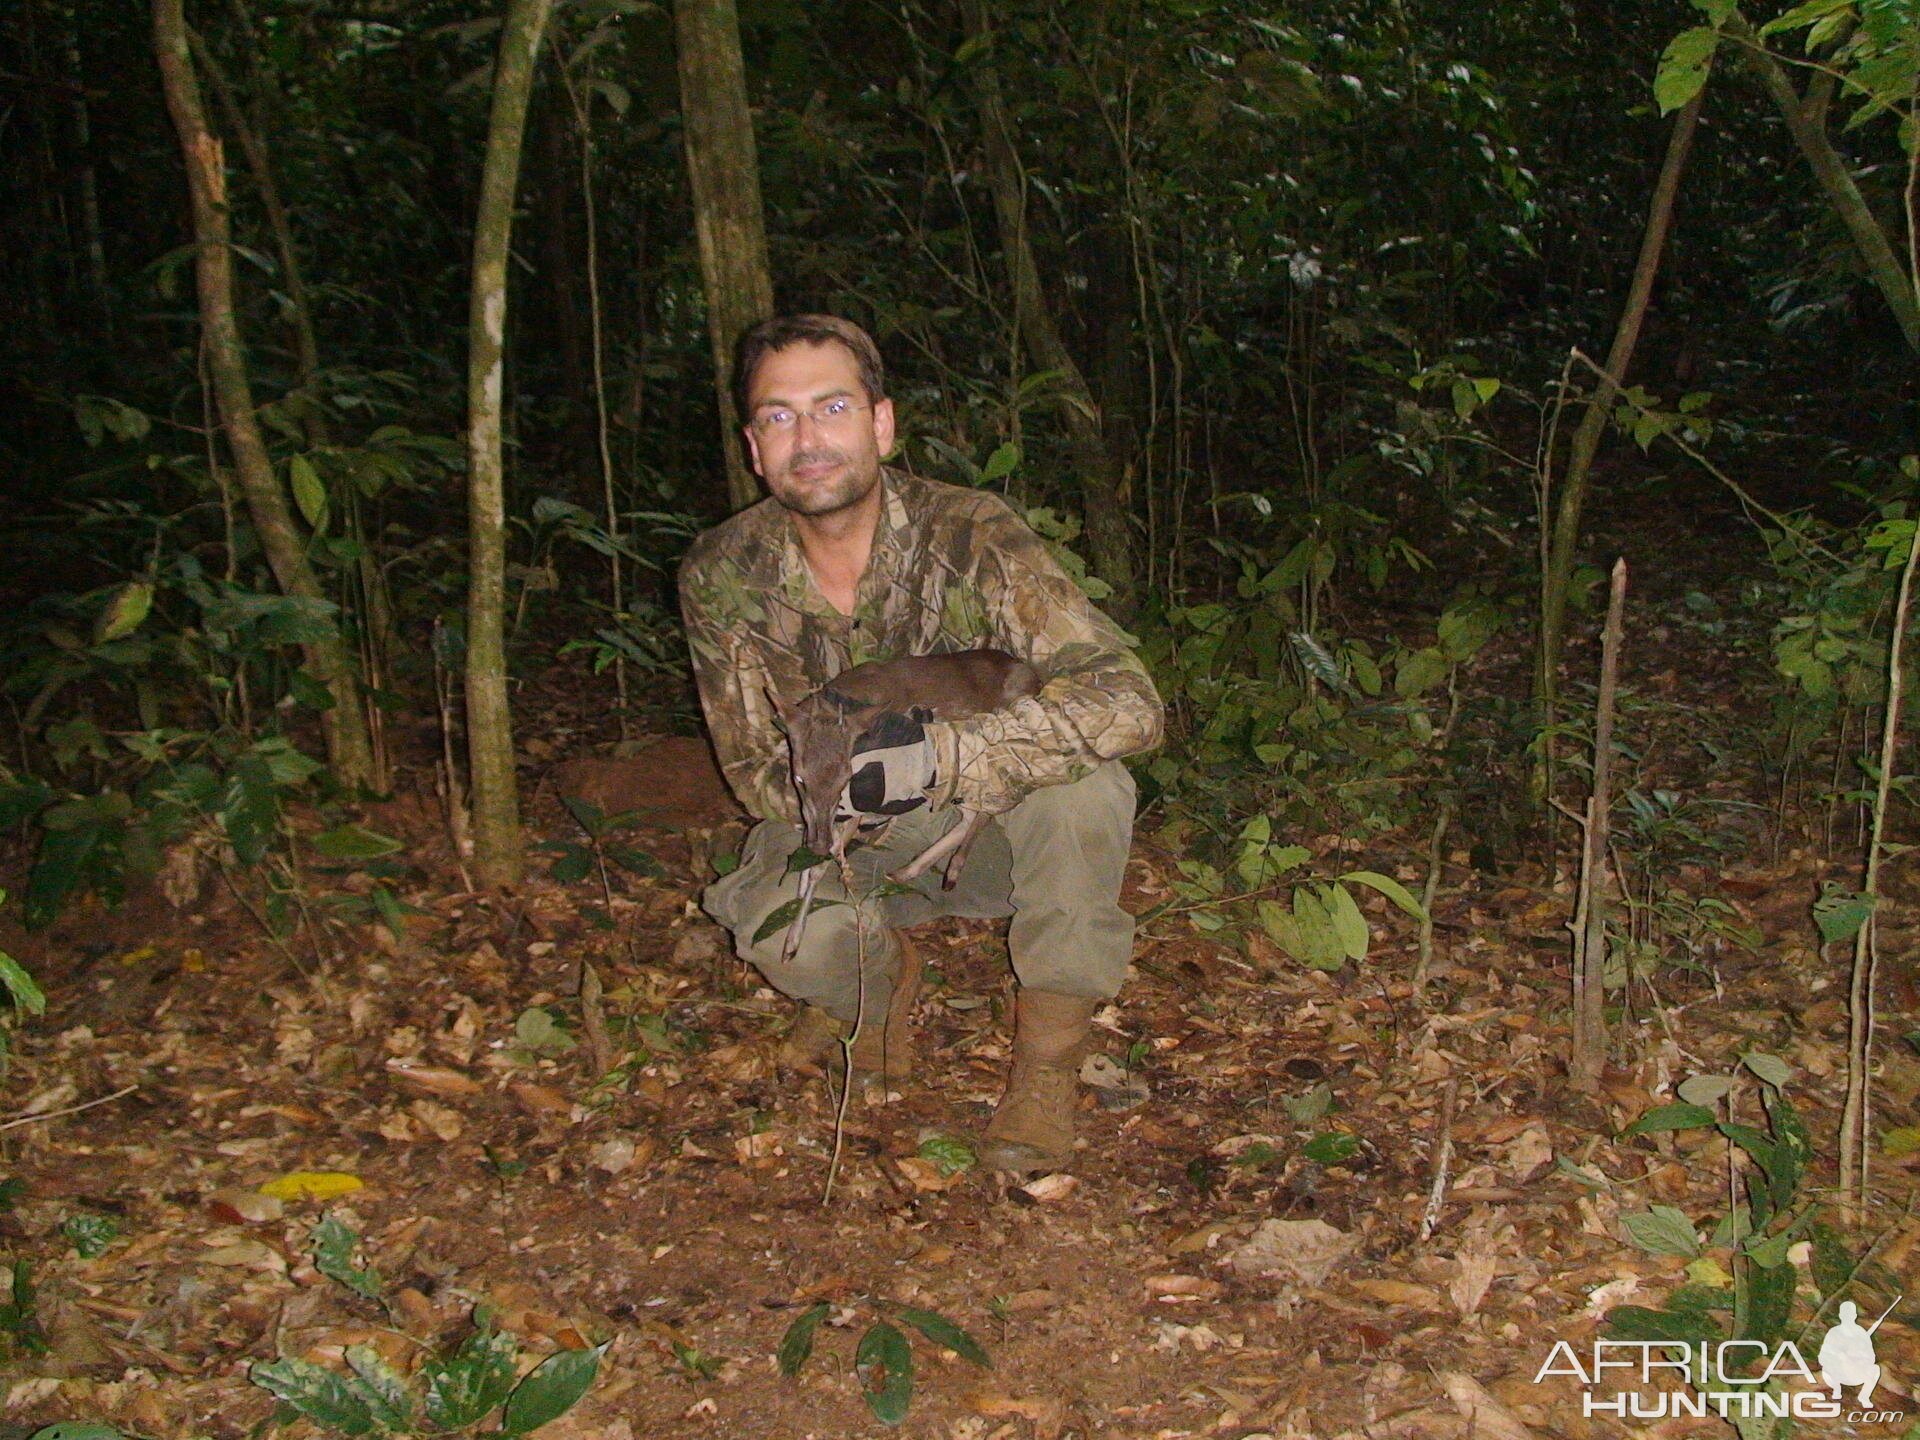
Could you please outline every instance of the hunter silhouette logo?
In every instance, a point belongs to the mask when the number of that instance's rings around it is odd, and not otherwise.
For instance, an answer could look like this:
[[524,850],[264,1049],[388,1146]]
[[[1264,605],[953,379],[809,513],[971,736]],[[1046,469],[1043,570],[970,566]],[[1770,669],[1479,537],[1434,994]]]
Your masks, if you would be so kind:
[[1834,1398],[1840,1399],[1843,1387],[1858,1386],[1858,1404],[1868,1406],[1881,1376],[1881,1368],[1877,1363],[1872,1336],[1895,1306],[1890,1305],[1870,1327],[1862,1327],[1857,1321],[1858,1309],[1853,1301],[1844,1301],[1838,1308],[1838,1320],[1823,1339],[1818,1355],[1822,1381],[1828,1385]]

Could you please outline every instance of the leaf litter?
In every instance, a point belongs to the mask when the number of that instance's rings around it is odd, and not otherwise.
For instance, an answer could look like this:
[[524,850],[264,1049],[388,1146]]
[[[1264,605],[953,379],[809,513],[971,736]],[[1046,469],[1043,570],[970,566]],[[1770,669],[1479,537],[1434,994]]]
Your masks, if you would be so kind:
[[[45,1352],[8,1335],[4,1423],[100,1422],[159,1440],[239,1440],[272,1411],[246,1367],[275,1359],[344,1369],[350,1350],[405,1372],[429,1346],[457,1347],[482,1306],[531,1365],[605,1344],[593,1390],[542,1434],[565,1440],[860,1433],[910,1393],[909,1433],[965,1440],[1206,1435],[1490,1439],[1624,1434],[1563,1380],[1532,1381],[1552,1340],[1591,1341],[1606,1310],[1726,1275],[1708,1217],[1724,1212],[1725,1156],[1688,1132],[1621,1135],[1638,1118],[1693,1096],[1752,1105],[1753,1066],[1724,1089],[1696,1077],[1737,1075],[1747,1055],[1778,1056],[1816,1136],[1831,1136],[1843,1067],[1844,1010],[1793,918],[1774,917],[1770,952],[1723,958],[1712,981],[1675,974],[1637,1001],[1599,1109],[1571,1104],[1563,1088],[1565,953],[1551,941],[1567,897],[1537,870],[1493,880],[1448,856],[1436,909],[1443,948],[1416,996],[1412,923],[1372,901],[1373,953],[1339,973],[1306,971],[1158,921],[1142,932],[1136,975],[1101,1021],[1079,1125],[1087,1142],[1064,1172],[1009,1186],[973,1168],[968,1150],[1006,1063],[1004,948],[990,924],[953,920],[920,931],[936,977],[915,1018],[919,1071],[891,1105],[851,1107],[839,1199],[820,1207],[835,1106],[826,1082],[779,1075],[772,1061],[788,1012],[698,915],[695,851],[662,834],[663,875],[620,874],[611,906],[594,886],[533,881],[504,903],[460,892],[450,869],[403,897],[421,914],[322,974],[296,975],[229,910],[181,916],[150,895],[3,941],[47,986],[48,1016],[19,1035],[11,1093],[46,1110],[134,1085],[124,1100],[17,1129],[5,1176],[23,1183],[0,1219],[7,1260],[27,1262]],[[1915,1147],[1890,1126],[1878,1264],[1910,1266]],[[781,1335],[804,1312],[823,1333],[892,1315],[858,1362],[848,1339],[789,1379],[777,1364]],[[596,966],[617,1064],[591,1074],[577,980],[583,958]],[[941,1317],[992,1361],[989,1382],[949,1344],[896,1345],[902,1314]],[[1175,859],[1142,838],[1128,874],[1132,909],[1165,897]],[[1453,1169],[1432,1238],[1418,1240],[1451,1081]],[[1877,1337],[1890,1379],[1920,1376],[1914,1332],[1891,1322]],[[70,961],[82,947],[155,957],[100,986]],[[81,1211],[112,1214],[119,1230],[89,1259],[65,1238]],[[1419,849],[1415,837],[1385,835],[1363,863],[1389,875]],[[1762,895],[1811,881],[1803,859],[1743,878]],[[1893,1056],[1889,1103],[1914,1103],[1920,1068]],[[1351,869],[1349,842],[1307,841]]]

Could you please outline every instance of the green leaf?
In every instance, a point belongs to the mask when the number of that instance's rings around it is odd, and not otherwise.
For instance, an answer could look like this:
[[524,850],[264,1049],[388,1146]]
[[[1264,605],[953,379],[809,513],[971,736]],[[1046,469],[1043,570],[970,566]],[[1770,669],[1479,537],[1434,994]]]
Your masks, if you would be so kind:
[[1375,890],[1415,919],[1425,921],[1426,913],[1419,901],[1398,881],[1381,873],[1365,870],[1355,870],[1338,877],[1342,883],[1359,883]]
[[0,979],[17,1009],[36,1016],[44,1013],[46,1004],[44,993],[26,970],[4,951],[0,951]]
[[988,482],[998,480],[1011,473],[1020,463],[1022,456],[1020,446],[1013,442],[1005,442],[995,449],[981,471],[981,481]]
[[1717,1118],[1714,1112],[1700,1105],[1683,1103],[1670,1103],[1645,1112],[1621,1132],[1621,1138],[1629,1138],[1636,1135],[1693,1128],[1714,1124]]
[[815,1332],[830,1312],[831,1306],[827,1301],[817,1301],[789,1325],[783,1336],[777,1352],[777,1363],[781,1374],[790,1378],[796,1376],[812,1353]]
[[1360,1147],[1359,1136],[1346,1132],[1325,1132],[1314,1137],[1302,1147],[1301,1154],[1307,1158],[1321,1164],[1329,1165],[1340,1164],[1357,1153]]
[[1676,1088],[1676,1094],[1686,1103],[1703,1107],[1711,1107],[1732,1091],[1734,1082],[1730,1076],[1713,1074],[1691,1076]]
[[1737,7],[1738,0],[1692,0],[1695,8],[1701,10],[1716,27],[1722,25]]
[[122,1433],[114,1427],[92,1423],[67,1421],[53,1424],[32,1432],[27,1440],[126,1440]]
[[342,1375],[306,1361],[290,1358],[253,1364],[248,1373],[250,1381],[282,1401],[302,1417],[350,1438],[371,1435],[380,1429],[373,1406],[379,1402],[356,1377]]
[[1719,39],[1719,32],[1711,27],[1698,27],[1681,32],[1668,43],[1661,57],[1654,83],[1654,95],[1662,115],[1684,106],[1703,89]]
[[1852,940],[1873,912],[1874,902],[1870,896],[1829,886],[1814,903],[1812,909],[1823,943],[1830,944]]
[[152,585],[144,582],[127,582],[116,589],[112,597],[96,618],[92,643],[99,645],[121,639],[138,629],[150,612],[154,592]]
[[403,841],[352,824],[343,824],[313,837],[311,843],[316,852],[325,858],[337,860],[368,860],[391,854],[405,847]]
[[[753,936],[753,943],[759,943],[786,928],[798,918],[804,902],[799,896],[780,904],[767,916]],[[839,900],[816,898],[812,901],[811,908],[815,910],[845,903]]]
[[1741,1064],[1765,1083],[1777,1088],[1785,1086],[1792,1077],[1792,1067],[1775,1055],[1756,1052],[1741,1056]]
[[1352,895],[1343,885],[1327,886],[1323,899],[1327,905],[1332,925],[1346,957],[1356,961],[1364,959],[1369,950],[1370,930]]
[[229,842],[239,860],[246,865],[256,864],[264,857],[274,835],[278,814],[277,797],[268,764],[257,754],[244,754],[237,758],[227,776],[218,811]]
[[360,1238],[357,1233],[329,1213],[315,1225],[311,1234],[311,1249],[315,1267],[322,1274],[364,1298],[377,1301],[384,1293],[384,1281],[377,1271],[357,1265],[354,1256]]
[[376,1422],[385,1429],[401,1430],[411,1427],[414,1416],[414,1402],[404,1378],[371,1346],[356,1345],[345,1348],[344,1359],[365,1387]]
[[1395,673],[1394,688],[1396,695],[1404,699],[1414,698],[1444,681],[1451,667],[1451,663],[1443,652],[1436,648],[1424,648],[1401,658]]
[[935,1312],[911,1308],[903,1308],[897,1312],[897,1318],[913,1327],[937,1345],[955,1352],[968,1361],[984,1369],[991,1369],[991,1361],[983,1347],[967,1332],[958,1325]]
[[936,1135],[923,1140],[915,1151],[918,1156],[929,1161],[944,1176],[949,1176],[970,1168],[977,1163],[977,1155],[971,1146],[961,1140],[945,1136]]
[[1303,947],[1296,957],[1311,968],[1330,971],[1342,968],[1346,958],[1346,951],[1324,886],[1302,885],[1295,889],[1293,897],[1293,918]]
[[1671,1341],[1687,1343],[1724,1339],[1710,1318],[1701,1312],[1692,1310],[1677,1312],[1637,1306],[1619,1306],[1608,1311],[1606,1317],[1608,1338],[1636,1341]]
[[302,517],[315,532],[325,531],[328,515],[328,497],[326,488],[308,458],[303,455],[294,455],[289,462],[289,479],[296,504]]
[[518,1044],[528,1050],[539,1052],[563,1053],[576,1048],[577,1042],[545,1006],[531,1006],[519,1013],[515,1023],[515,1036]]
[[1281,1096],[1281,1104],[1296,1124],[1305,1125],[1317,1122],[1332,1112],[1334,1097],[1331,1082],[1322,1082],[1298,1096]]
[[1700,1253],[1700,1246],[1692,1222],[1684,1213],[1670,1206],[1654,1206],[1647,1212],[1621,1215],[1621,1222],[1634,1242],[1650,1254],[1680,1256],[1692,1259]]
[[884,1319],[873,1324],[861,1339],[855,1353],[855,1369],[862,1386],[862,1397],[876,1416],[887,1425],[900,1425],[906,1417],[912,1396],[913,1364],[910,1347],[904,1333]]
[[523,1436],[563,1415],[586,1394],[594,1383],[601,1359],[607,1348],[605,1344],[587,1349],[563,1350],[548,1358],[526,1376],[514,1390],[506,1405],[500,1433],[504,1436]]
[[483,1329],[475,1331],[449,1359],[428,1362],[419,1373],[426,1378],[424,1413],[428,1424],[451,1430],[477,1423],[505,1400],[515,1387],[517,1343],[511,1332],[494,1332]]

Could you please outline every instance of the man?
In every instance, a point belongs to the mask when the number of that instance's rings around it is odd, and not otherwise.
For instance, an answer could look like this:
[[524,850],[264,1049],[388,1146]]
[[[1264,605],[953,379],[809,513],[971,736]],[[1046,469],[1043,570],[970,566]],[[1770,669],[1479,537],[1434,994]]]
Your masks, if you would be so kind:
[[[918,987],[918,961],[900,928],[940,914],[1011,916],[1010,951],[1018,983],[1013,1066],[980,1155],[985,1165],[1019,1172],[1060,1166],[1072,1150],[1077,1071],[1095,1010],[1118,992],[1130,957],[1133,923],[1118,904],[1136,800],[1122,757],[1153,747],[1161,735],[1162,705],[1124,633],[1088,602],[1031,531],[997,495],[922,480],[881,464],[894,445],[895,419],[876,345],[860,327],[831,316],[797,315],[764,322],[740,341],[735,384],[752,461],[771,496],[698,538],[679,572],[682,606],[707,726],[730,787],[756,819],[738,868],[707,890],[704,903],[773,986],[806,1005],[782,1052],[796,1066],[824,1061],[850,1033],[854,1068],[903,1076],[910,1066],[905,1023]],[[910,893],[850,902],[836,867],[827,867],[797,953],[783,959],[785,928],[754,938],[800,883],[786,862],[799,843],[797,800],[769,692],[794,702],[855,663],[977,648],[1001,648],[1036,666],[1043,687],[1005,709],[951,723],[885,723],[856,746],[856,773],[842,807],[893,820],[880,842],[853,852],[854,894],[864,897],[959,818],[954,798],[991,815],[954,890],[943,892],[933,871]]]

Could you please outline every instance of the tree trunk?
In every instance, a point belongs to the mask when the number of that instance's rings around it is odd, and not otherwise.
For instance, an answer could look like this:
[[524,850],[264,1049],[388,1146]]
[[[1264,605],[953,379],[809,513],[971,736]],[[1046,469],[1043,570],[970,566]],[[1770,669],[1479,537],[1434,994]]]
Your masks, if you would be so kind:
[[744,330],[774,313],[754,132],[747,100],[735,0],[674,0],[683,132],[708,314],[708,325],[720,413],[730,509],[739,510],[759,497],[759,484],[745,464],[731,382],[733,347]]
[[469,585],[465,688],[476,872],[481,885],[508,886],[520,880],[522,855],[504,637],[506,535],[502,436],[503,378],[509,244],[526,117],[537,52],[554,0],[511,0],[494,73],[491,111],[474,239],[469,322],[468,413],[469,509]]
[[[1092,571],[1114,588],[1110,608],[1124,616],[1132,610],[1135,570],[1127,488],[1104,435],[1100,412],[1080,367],[1066,345],[1046,301],[1027,222],[1025,174],[991,57],[982,57],[975,71],[975,96],[980,113],[987,172],[1022,345],[1038,370],[1056,372],[1072,460],[1078,473]],[[977,0],[967,0],[964,10],[969,38],[983,42],[990,33],[985,10]]]
[[1781,115],[1816,180],[1851,237],[1869,276],[1886,300],[1910,348],[1920,352],[1920,298],[1916,297],[1913,278],[1907,275],[1888,236],[1857,187],[1845,161],[1832,144],[1823,125],[1830,88],[1813,84],[1804,102],[1777,60],[1768,52],[1745,20],[1735,15],[1725,29],[1741,46],[1742,53]]
[[289,302],[289,324],[293,335],[298,383],[313,400],[301,413],[310,446],[328,443],[326,422],[318,401],[319,352],[309,296],[293,235],[289,215],[275,179],[264,137],[255,121],[247,114],[223,69],[197,32],[189,32],[193,58],[207,76],[245,156],[267,220]]
[[1697,126],[1705,93],[1704,86],[1676,115],[1654,192],[1628,296],[1608,353],[1603,374],[1572,441],[1542,576],[1540,629],[1536,653],[1535,698],[1542,725],[1551,725],[1558,694],[1558,671],[1564,645],[1566,607],[1591,469],[1613,405],[1635,351],[1670,228],[1680,181]]
[[[185,155],[196,243],[195,265],[203,341],[223,430],[253,525],[277,584],[286,595],[324,602],[324,593],[308,560],[296,520],[275,472],[257,421],[233,301],[230,227],[222,146],[208,128],[192,66],[182,0],[152,0],[156,50],[169,109]],[[321,716],[330,762],[341,783],[354,787],[373,783],[373,761],[353,665],[337,629],[304,647],[306,668],[331,692],[334,702]]]

